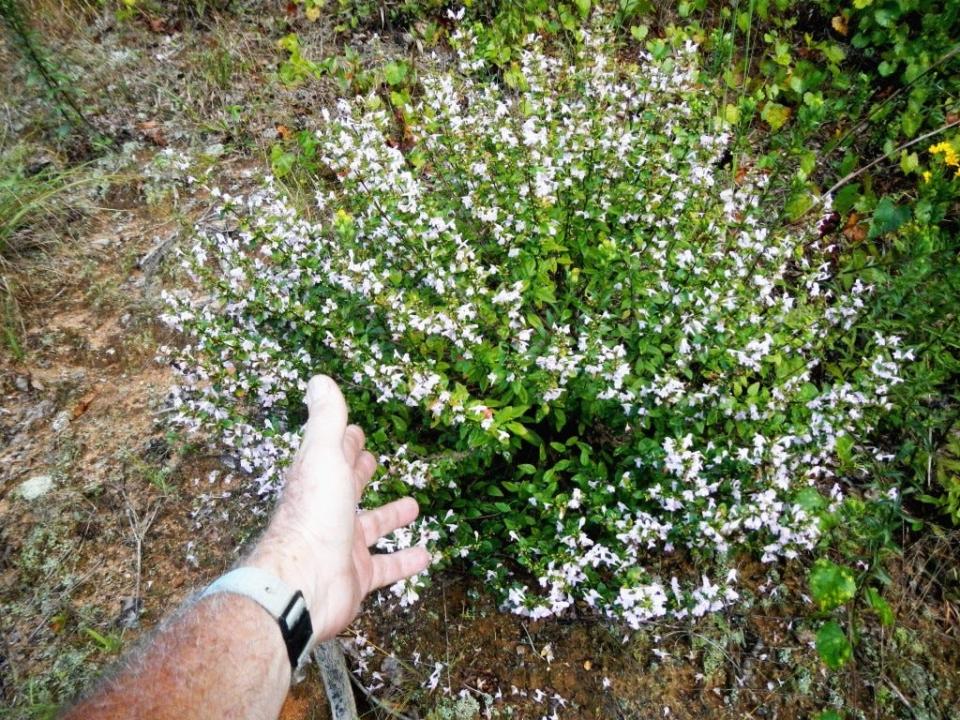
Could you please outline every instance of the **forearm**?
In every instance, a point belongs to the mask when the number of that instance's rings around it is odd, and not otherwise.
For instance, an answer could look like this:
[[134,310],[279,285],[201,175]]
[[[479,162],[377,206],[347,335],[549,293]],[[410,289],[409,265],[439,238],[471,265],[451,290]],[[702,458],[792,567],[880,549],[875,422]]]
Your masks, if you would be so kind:
[[[371,556],[369,550],[379,539],[414,521],[419,511],[413,498],[404,498],[357,515],[356,508],[364,488],[377,468],[374,456],[364,449],[364,435],[360,428],[346,425],[347,409],[341,393],[330,377],[316,376],[310,381],[307,394],[310,416],[277,509],[266,533],[244,564],[271,575],[283,588],[300,590],[309,609],[314,642],[331,639],[355,617],[365,594],[425,570],[431,560],[424,547],[408,548],[392,554]],[[265,608],[276,604],[269,597],[265,606],[241,594],[216,593],[185,608],[158,632],[144,652],[132,655],[121,670],[63,716],[69,720],[124,718],[167,720],[226,718],[241,720],[273,720],[279,713],[291,679],[290,655],[309,649],[294,641],[289,652],[276,619],[282,610]],[[306,624],[298,624],[300,641],[306,634]]]
[[291,675],[290,662],[277,624],[264,609],[248,598],[230,594],[217,594],[195,603],[159,631],[145,651],[132,657],[121,671],[98,688],[94,695],[71,708],[64,717],[68,720],[139,718],[182,720],[201,718],[273,719],[277,717],[289,687]]

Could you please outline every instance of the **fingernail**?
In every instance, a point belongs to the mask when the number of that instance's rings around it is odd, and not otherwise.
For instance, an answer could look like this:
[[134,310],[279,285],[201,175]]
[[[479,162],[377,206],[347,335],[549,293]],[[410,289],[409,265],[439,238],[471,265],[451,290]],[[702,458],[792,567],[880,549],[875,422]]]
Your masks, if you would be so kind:
[[317,375],[312,377],[308,384],[306,396],[306,405],[312,406],[321,401],[328,395],[331,389],[333,381],[328,377],[324,375]]

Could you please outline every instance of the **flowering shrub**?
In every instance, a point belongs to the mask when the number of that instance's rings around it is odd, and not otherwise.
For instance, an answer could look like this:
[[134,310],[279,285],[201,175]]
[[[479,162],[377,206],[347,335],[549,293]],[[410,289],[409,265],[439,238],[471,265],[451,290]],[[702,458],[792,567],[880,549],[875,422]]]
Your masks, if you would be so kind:
[[[220,195],[227,221],[219,231],[203,230],[185,260],[203,295],[172,294],[167,320],[191,338],[174,359],[184,379],[175,396],[183,423],[214,432],[266,495],[276,492],[296,443],[306,380],[315,372],[328,372],[343,384],[354,420],[365,426],[384,467],[373,484],[375,502],[412,491],[426,510],[418,529],[391,537],[384,548],[426,541],[447,561],[463,557],[514,612],[539,618],[566,612],[578,601],[633,625],[664,614],[701,615],[737,599],[734,551],[755,550],[768,562],[792,557],[817,542],[822,514],[841,498],[834,476],[845,471],[866,437],[909,355],[894,338],[851,333],[869,288],[858,282],[841,293],[832,286],[832,250],[814,224],[786,227],[779,221],[764,173],[733,177],[723,162],[730,140],[716,125],[710,91],[698,83],[697,50],[691,43],[658,60],[643,53],[628,63],[589,37],[570,62],[547,55],[532,41],[525,46],[512,89],[487,80],[467,32],[454,37],[460,64],[447,72],[421,72],[422,96],[401,112],[387,112],[375,95],[341,102],[316,132],[316,161],[328,171],[317,189],[313,220],[292,206],[268,179],[262,191],[244,199]],[[833,362],[842,340],[859,358],[852,370]],[[414,586],[396,587],[403,603],[416,597]]]

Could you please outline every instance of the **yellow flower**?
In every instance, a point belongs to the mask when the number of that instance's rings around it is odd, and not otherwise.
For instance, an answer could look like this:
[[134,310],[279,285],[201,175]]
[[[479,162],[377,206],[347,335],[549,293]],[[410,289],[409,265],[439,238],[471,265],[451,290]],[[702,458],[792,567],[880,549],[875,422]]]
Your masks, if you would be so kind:
[[932,175],[930,171],[923,171],[922,175],[924,182],[929,182],[931,178]]
[[944,161],[947,166],[954,167],[960,166],[960,157],[954,148],[951,143],[945,141],[940,143],[932,145],[928,148],[929,153],[934,155],[941,154],[944,156]]

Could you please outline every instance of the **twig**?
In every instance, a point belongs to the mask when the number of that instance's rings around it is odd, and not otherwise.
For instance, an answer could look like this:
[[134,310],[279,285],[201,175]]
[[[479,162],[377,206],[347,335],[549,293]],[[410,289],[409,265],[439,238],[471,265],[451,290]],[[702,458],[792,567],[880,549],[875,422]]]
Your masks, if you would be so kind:
[[450,674],[450,655],[449,632],[449,623],[447,613],[446,595],[445,591],[446,589],[444,586],[442,593],[443,602],[444,620],[445,648],[446,669],[447,679],[447,687],[450,688],[452,684]]
[[355,675],[350,673],[350,679],[357,688],[362,692],[369,702],[390,715],[401,720],[413,720],[413,718],[403,714],[389,706],[383,701],[374,696],[371,691],[367,690]]
[[895,99],[910,88],[917,82],[945,62],[960,53],[960,42],[909,82],[903,85],[889,95],[878,105],[871,110],[866,117],[856,122],[835,144],[828,154],[843,146],[846,140],[872,121],[875,116],[879,115],[880,111]]
[[142,556],[143,545],[146,535],[153,523],[159,510],[159,502],[155,503],[142,518],[137,512],[126,493],[121,489],[121,494],[125,503],[128,520],[135,543],[135,588],[133,596],[133,611],[138,617],[141,600]]
[[960,124],[960,120],[957,120],[942,127],[932,131],[899,146],[890,153],[884,155],[876,159],[864,167],[850,173],[835,184],[820,196],[823,198],[832,195],[836,190],[896,153],[952,128]]
[[337,639],[320,642],[312,653],[319,667],[323,681],[333,720],[358,720],[358,714],[355,699],[350,684],[351,675],[347,667],[342,647]]
[[[412,664],[401,659],[394,653],[388,651],[376,643],[364,637],[364,642],[382,655],[387,658],[392,658],[397,661],[400,665],[408,671],[419,676],[421,680],[425,679],[424,675]],[[356,638],[360,637],[360,632],[351,627],[347,629]]]
[[536,656],[539,657],[546,662],[545,658],[540,655],[540,651],[538,651],[525,623],[520,625],[524,631],[527,637],[528,641]]
[[884,682],[892,691],[910,712],[916,718],[916,713],[912,705],[897,686],[888,678],[884,676]]
[[[4,632],[0,634],[0,643],[2,643],[2,655],[0,655],[0,665],[5,664],[8,669],[8,672],[14,686],[18,685],[19,679],[17,669],[13,662],[11,649],[7,637],[7,633]],[[0,691],[5,691],[5,686],[0,685]],[[2,675],[0,675],[0,683],[2,683]]]

